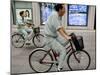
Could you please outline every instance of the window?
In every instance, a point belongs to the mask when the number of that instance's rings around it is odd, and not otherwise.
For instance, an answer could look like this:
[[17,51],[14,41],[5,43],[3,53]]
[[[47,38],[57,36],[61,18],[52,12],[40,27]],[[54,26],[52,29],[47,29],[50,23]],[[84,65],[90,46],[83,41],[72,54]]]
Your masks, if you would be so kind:
[[53,3],[40,3],[40,15],[41,19],[39,20],[41,20],[41,24],[45,24],[45,23],[50,15],[54,9],[54,5],[56,4]]
[[27,11],[27,14],[29,11],[30,17],[28,18],[29,17],[25,17],[29,19],[28,20],[32,21],[33,22],[32,9],[32,2],[26,2],[14,1],[12,0],[11,5],[12,12],[11,13],[12,17],[12,21],[13,25],[17,25],[17,20],[19,17],[19,12],[22,11]]
[[28,20],[26,21],[32,22],[32,9],[30,8],[31,9],[19,8],[21,9],[16,9],[16,23],[17,25],[17,20],[20,19],[20,15],[19,14],[21,11],[25,11],[26,13],[26,17],[24,18]]
[[88,6],[86,5],[68,5],[68,26],[87,26],[88,18]]

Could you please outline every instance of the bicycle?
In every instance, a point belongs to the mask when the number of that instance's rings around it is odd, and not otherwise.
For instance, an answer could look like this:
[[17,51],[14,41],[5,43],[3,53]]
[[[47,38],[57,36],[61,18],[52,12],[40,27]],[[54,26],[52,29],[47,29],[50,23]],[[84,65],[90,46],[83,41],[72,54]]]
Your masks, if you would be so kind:
[[[59,55],[58,53],[57,55],[57,53],[52,50],[54,49],[51,49],[47,51],[45,49],[41,48],[36,48],[34,51],[33,50],[29,56],[29,64],[32,70],[38,73],[42,72],[46,72],[50,71],[51,67],[52,69],[53,64],[54,64],[58,65],[57,58]],[[83,70],[84,69],[85,70],[89,68],[91,62],[91,58],[88,52],[84,50],[75,50],[72,39],[70,41],[69,39],[69,44],[67,48],[65,49],[69,51],[66,51],[66,55],[68,55],[68,57],[66,61],[70,70],[75,70],[77,66],[79,68],[77,69],[82,69]]]
[[[39,27],[35,28],[36,27],[32,26],[33,33],[32,34],[29,38],[30,38],[28,41],[32,40],[33,44],[36,46],[34,47],[44,47],[44,45],[45,45],[43,41],[44,37],[44,35],[40,34],[40,28]],[[24,34],[19,32],[15,32],[12,36],[12,45],[16,48],[22,48],[24,45],[26,41],[25,42]],[[28,34],[29,34],[29,33],[28,32]]]

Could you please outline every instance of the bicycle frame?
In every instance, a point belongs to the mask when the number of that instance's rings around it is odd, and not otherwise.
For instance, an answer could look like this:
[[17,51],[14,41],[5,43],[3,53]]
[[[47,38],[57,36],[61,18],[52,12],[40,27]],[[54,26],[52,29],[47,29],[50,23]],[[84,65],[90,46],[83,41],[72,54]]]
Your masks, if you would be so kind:
[[[54,49],[49,49],[51,50],[48,50],[46,54],[44,56],[40,61],[40,63],[45,64],[51,64],[55,63],[56,60],[57,62],[57,56],[58,56],[60,55],[56,54],[57,53],[52,50]],[[70,45],[65,49],[69,51],[66,52],[66,55],[70,53],[70,52],[74,52],[75,50],[73,47],[71,40],[70,42],[69,40],[70,44]],[[55,61],[44,61],[46,62],[43,61],[48,54],[48,53],[52,54],[50,55],[53,56]],[[79,61],[74,53],[75,60],[76,59],[79,63]],[[50,53],[51,51],[52,53],[53,54]]]
[[40,42],[40,40],[38,38],[38,34],[40,33],[35,33],[34,31],[34,27],[30,28],[32,29],[32,35],[28,38],[30,38],[30,41],[35,35],[36,37]]
[[32,33],[30,37],[28,33],[28,35],[30,39],[28,40],[31,40],[36,34],[34,32],[34,27],[30,28],[32,29]]

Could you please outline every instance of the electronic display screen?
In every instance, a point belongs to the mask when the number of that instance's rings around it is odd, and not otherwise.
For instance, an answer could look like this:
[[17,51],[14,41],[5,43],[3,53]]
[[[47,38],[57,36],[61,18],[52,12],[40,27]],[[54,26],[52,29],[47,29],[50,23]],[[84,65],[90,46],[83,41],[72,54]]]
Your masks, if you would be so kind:
[[[87,9],[88,11],[88,6],[86,5],[78,5],[72,4],[74,5],[68,5],[68,25],[71,26],[86,26],[87,24],[88,13]],[[45,23],[50,15],[54,9],[55,4],[53,3],[40,3],[40,7],[41,13],[40,12],[41,19],[41,23],[44,24],[45,24]]]
[[41,14],[41,23],[44,24],[45,24],[45,23],[50,15],[54,9],[54,5],[56,4],[52,3],[40,3],[40,8],[41,12],[40,16]]
[[68,8],[68,25],[71,26],[86,26],[87,24],[88,10],[87,12],[88,8],[87,5],[69,5]]

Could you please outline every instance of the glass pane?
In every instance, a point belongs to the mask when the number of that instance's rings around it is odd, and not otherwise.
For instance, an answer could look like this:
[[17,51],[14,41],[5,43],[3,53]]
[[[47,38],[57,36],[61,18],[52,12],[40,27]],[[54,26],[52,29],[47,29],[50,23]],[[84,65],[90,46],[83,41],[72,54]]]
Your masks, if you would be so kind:
[[86,26],[87,24],[87,19],[88,15],[87,17],[88,11],[87,13],[88,8],[87,10],[87,5],[69,5],[68,14],[69,12],[68,17],[68,25],[71,26]]
[[81,13],[86,12],[87,12],[87,6],[85,5],[69,5],[69,12],[74,12],[72,11],[77,12],[83,12]]
[[46,24],[44,23],[48,20],[47,19],[50,15],[54,9],[54,5],[56,4],[50,3],[40,3],[40,7],[41,11],[40,16],[41,14],[41,23],[44,24]]

